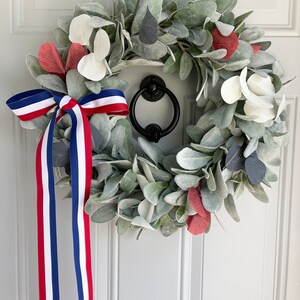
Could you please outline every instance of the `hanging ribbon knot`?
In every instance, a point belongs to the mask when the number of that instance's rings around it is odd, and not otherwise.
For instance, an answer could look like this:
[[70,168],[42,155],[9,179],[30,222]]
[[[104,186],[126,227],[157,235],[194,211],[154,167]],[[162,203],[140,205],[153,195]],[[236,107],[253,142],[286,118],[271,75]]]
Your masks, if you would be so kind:
[[85,203],[89,197],[92,172],[92,144],[91,131],[88,116],[97,113],[103,113],[119,115],[128,115],[128,108],[124,95],[121,91],[112,89],[103,91],[98,94],[90,94],[77,101],[69,96],[55,94],[39,89],[18,94],[10,98],[6,103],[10,108],[21,120],[26,121],[34,119],[47,113],[56,106],[52,118],[38,144],[36,158],[37,204],[38,232],[39,289],[40,300],[60,300],[59,289],[57,246],[56,215],[55,187],[52,158],[52,150],[54,126],[66,112],[70,115],[72,122],[70,145],[70,154],[72,186],[72,225],[74,260],[77,283],[78,300],[93,300],[93,293],[89,217],[84,210]]

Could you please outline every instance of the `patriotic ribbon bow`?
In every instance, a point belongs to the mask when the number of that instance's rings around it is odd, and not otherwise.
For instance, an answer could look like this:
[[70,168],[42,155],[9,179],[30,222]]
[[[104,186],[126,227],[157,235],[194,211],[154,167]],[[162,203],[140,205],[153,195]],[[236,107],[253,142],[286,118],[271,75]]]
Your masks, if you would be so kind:
[[56,220],[55,188],[52,159],[52,149],[54,126],[65,113],[69,114],[72,120],[70,147],[71,174],[72,180],[72,225],[74,258],[78,295],[78,300],[93,300],[93,294],[89,218],[84,210],[84,206],[89,196],[92,172],[92,150],[91,131],[88,116],[97,113],[103,113],[123,115],[128,114],[128,108],[124,95],[121,91],[112,89],[103,91],[98,94],[88,95],[77,101],[68,96],[53,94],[45,90],[38,89],[17,94],[8,100],[7,104],[14,113],[23,121],[28,121],[43,115],[56,106],[53,116],[38,144],[36,158],[37,202],[38,234],[39,291],[40,300],[60,300],[59,291]]

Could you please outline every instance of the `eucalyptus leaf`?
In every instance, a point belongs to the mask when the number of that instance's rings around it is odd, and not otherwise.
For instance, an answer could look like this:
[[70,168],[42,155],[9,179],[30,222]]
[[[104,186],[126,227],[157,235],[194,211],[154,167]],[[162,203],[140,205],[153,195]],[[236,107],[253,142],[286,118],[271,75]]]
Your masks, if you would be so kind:
[[184,149],[177,153],[177,154],[176,158],[179,165],[183,168],[188,170],[192,170],[199,169],[205,166],[210,162],[212,158],[210,155],[198,152],[193,150],[189,148],[184,148]]
[[72,16],[62,16],[57,19],[57,26],[64,31],[64,32],[69,33],[69,29],[71,22],[72,21],[74,17]]
[[93,222],[98,223],[104,223],[109,221],[113,219],[116,215],[116,210],[117,206],[114,204],[106,204],[102,206],[92,214],[91,219]]

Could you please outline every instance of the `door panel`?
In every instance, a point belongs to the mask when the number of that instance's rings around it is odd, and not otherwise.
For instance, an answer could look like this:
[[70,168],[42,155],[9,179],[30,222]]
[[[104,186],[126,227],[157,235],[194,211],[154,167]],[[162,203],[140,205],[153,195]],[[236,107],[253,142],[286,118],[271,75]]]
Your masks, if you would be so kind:
[[[290,118],[288,125],[291,133],[291,143],[282,152],[283,165],[277,170],[280,180],[269,192],[270,204],[264,205],[246,193],[237,205],[241,220],[240,224],[234,223],[223,210],[217,215],[225,231],[214,217],[210,235],[193,237],[183,230],[168,238],[163,238],[159,233],[146,231],[137,242],[135,232],[131,232],[122,237],[116,235],[114,224],[92,225],[93,265],[96,300],[165,300],[169,299],[188,300],[237,300],[241,299],[286,300],[295,300],[300,298],[300,245],[298,229],[300,225],[299,178],[297,171],[300,167],[300,160],[297,155],[300,149],[299,134],[298,103],[300,80],[300,8],[297,0],[282,0],[254,1],[240,0],[235,12],[242,13],[248,10],[255,10],[249,21],[264,27],[273,44],[271,51],[285,66],[288,79],[297,76],[296,80],[286,88]],[[26,70],[24,58],[27,53],[36,54],[39,46],[44,42],[52,39],[50,32],[57,16],[68,14],[77,1],[23,0],[5,0],[2,4],[0,14],[1,59],[0,72],[1,79],[0,126],[1,145],[0,150],[0,185],[1,193],[0,230],[2,243],[0,249],[0,287],[3,299],[30,300],[37,299],[37,269],[34,160],[37,133],[23,130],[16,119],[5,105],[5,100],[15,93],[38,87]],[[161,68],[125,70],[120,76],[129,82],[131,87],[126,96],[129,101],[139,87],[140,81],[149,74],[163,76],[168,87],[177,96],[181,106],[182,115],[176,130],[159,144],[168,150],[185,141],[184,128],[193,118],[194,110],[190,100],[193,93],[193,79],[183,82],[162,74]],[[76,299],[75,276],[73,270],[70,219],[71,208],[69,200],[62,201],[65,191],[58,190],[58,232],[61,293],[61,300]],[[166,99],[154,105],[142,102],[137,113],[144,125],[153,121],[158,109],[161,113],[156,120],[162,125],[167,124],[171,113]],[[104,5],[110,5],[111,1],[103,0]]]

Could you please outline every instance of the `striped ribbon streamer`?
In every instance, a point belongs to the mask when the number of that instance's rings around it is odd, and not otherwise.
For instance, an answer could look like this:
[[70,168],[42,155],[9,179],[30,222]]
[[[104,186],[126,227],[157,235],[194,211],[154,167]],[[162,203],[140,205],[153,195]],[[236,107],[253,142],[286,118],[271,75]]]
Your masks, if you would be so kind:
[[74,262],[77,282],[78,300],[93,300],[93,293],[89,218],[84,210],[84,206],[89,196],[92,172],[92,150],[91,131],[88,116],[97,113],[105,113],[117,115],[128,115],[128,108],[123,92],[113,89],[105,90],[97,94],[88,95],[77,101],[68,96],[53,94],[45,90],[39,89],[20,93],[10,98],[7,103],[10,109],[23,121],[28,121],[43,115],[55,107],[52,118],[38,144],[36,158],[37,204],[38,234],[39,293],[41,300],[60,300],[59,288],[56,217],[55,187],[52,158],[52,150],[54,126],[65,113],[70,115],[72,122],[70,145],[70,154],[72,186],[72,224],[73,240]]

